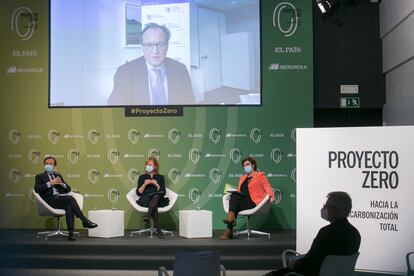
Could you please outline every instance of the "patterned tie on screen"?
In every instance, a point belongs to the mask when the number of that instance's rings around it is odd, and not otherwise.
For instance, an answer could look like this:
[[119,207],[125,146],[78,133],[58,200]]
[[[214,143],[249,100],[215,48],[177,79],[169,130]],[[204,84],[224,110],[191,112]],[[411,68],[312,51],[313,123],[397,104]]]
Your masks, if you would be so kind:
[[167,104],[167,100],[166,98],[164,86],[164,82],[161,69],[154,68],[153,71],[156,75],[156,80],[152,88],[152,104],[155,105],[163,105]]

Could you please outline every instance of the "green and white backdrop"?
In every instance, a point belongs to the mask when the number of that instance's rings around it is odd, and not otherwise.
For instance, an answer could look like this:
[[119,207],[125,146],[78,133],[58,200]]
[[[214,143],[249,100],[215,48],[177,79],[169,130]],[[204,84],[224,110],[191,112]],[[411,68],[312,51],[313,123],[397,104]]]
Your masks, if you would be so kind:
[[[43,170],[42,160],[47,154],[57,157],[59,170],[70,185],[84,195],[84,210],[115,208],[125,210],[125,229],[132,229],[142,227],[143,222],[129,205],[125,197],[128,191],[136,186],[137,177],[143,170],[145,159],[150,155],[158,155],[161,165],[161,172],[167,178],[167,187],[179,194],[179,199],[172,211],[161,218],[166,228],[178,228],[178,210],[199,207],[213,211],[213,228],[218,229],[225,228],[221,221],[225,214],[222,205],[223,188],[226,183],[236,185],[242,170],[240,162],[244,156],[256,157],[260,169],[266,173],[278,199],[268,216],[254,219],[254,224],[268,230],[296,229],[296,178],[295,127],[313,127],[313,71],[312,6],[311,1],[295,0],[261,0],[261,62],[263,103],[262,107],[185,107],[183,117],[155,117],[139,118],[125,117],[123,108],[48,108],[49,36],[49,0],[2,0],[0,4],[0,31],[2,38],[0,45],[1,62],[0,79],[0,114],[1,118],[0,137],[1,148],[0,187],[1,228],[41,228],[54,226],[54,221],[37,215],[31,194],[34,184],[34,176]],[[33,20],[36,24],[28,25],[28,20]]]

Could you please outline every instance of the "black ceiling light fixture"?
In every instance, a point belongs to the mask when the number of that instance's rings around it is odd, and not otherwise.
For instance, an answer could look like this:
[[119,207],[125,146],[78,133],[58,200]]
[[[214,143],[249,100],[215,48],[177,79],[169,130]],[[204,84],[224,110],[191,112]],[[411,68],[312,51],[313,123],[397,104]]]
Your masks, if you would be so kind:
[[316,3],[318,7],[322,14],[327,15],[331,15],[334,11],[340,7],[340,5],[339,0],[316,0]]
[[319,10],[324,18],[333,17],[332,20],[339,26],[341,26],[349,15],[349,10],[348,12],[349,7],[357,5],[359,2],[359,0],[315,0],[315,2]]

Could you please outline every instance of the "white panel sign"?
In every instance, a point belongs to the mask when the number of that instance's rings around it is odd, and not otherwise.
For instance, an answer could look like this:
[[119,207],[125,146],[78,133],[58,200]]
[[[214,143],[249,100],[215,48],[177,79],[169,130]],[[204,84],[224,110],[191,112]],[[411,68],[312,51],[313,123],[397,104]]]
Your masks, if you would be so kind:
[[385,272],[401,274],[406,273],[405,257],[407,253],[414,250],[414,126],[400,127],[333,128],[313,129],[297,129],[297,250],[306,254],[319,229],[328,223],[320,218],[320,210],[325,202],[327,193],[334,191],[347,191],[353,199],[353,206],[349,220],[361,233],[360,256],[357,263],[356,269],[361,270]]

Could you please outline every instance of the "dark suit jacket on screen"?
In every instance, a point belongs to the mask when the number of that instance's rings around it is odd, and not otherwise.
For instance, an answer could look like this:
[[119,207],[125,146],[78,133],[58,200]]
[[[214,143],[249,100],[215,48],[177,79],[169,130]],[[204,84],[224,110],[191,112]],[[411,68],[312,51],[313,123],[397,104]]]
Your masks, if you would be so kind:
[[[148,72],[144,56],[140,57],[119,67],[114,77],[114,87],[111,95],[108,100],[108,105],[118,105],[122,106],[129,105],[151,105],[149,94],[148,79]],[[189,74],[184,64],[169,58],[165,58],[164,63],[166,70],[168,89],[168,105],[194,104],[194,98]]]
[[301,273],[307,276],[315,276],[319,275],[319,270],[326,255],[351,255],[357,253],[360,245],[361,237],[357,229],[349,223],[347,219],[340,219],[320,229],[312,244],[310,249],[304,258],[297,260],[294,267],[294,271]]
[[[45,172],[36,175],[35,180],[35,185],[34,189],[36,193],[38,193],[47,203],[52,197],[53,199],[53,187],[48,187],[47,182],[51,181],[50,180],[48,174]],[[61,194],[69,193],[71,191],[71,187],[66,183],[61,175],[57,173],[53,173],[54,178],[55,177],[60,177],[62,181],[62,182],[66,184],[66,188],[60,185],[55,186]]]

